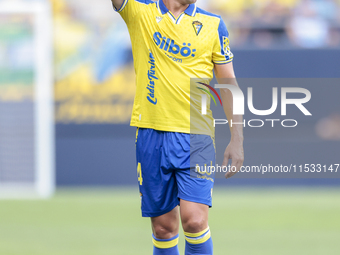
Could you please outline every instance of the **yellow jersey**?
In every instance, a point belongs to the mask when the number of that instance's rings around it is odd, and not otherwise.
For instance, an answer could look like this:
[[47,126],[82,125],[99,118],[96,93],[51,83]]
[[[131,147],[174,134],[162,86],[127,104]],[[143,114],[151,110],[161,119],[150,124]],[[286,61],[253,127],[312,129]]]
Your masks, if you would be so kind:
[[[116,10],[122,17],[127,25],[131,39],[136,77],[136,92],[130,126],[174,132],[214,135],[213,118],[210,109],[210,99],[207,105],[207,114],[201,115],[201,100],[202,88],[212,80],[214,64],[225,64],[233,61],[233,55],[230,50],[227,28],[221,17],[205,11],[192,4],[177,18],[168,10],[162,0],[155,2],[148,0],[125,0],[122,6]],[[197,81],[201,81],[200,85]]]

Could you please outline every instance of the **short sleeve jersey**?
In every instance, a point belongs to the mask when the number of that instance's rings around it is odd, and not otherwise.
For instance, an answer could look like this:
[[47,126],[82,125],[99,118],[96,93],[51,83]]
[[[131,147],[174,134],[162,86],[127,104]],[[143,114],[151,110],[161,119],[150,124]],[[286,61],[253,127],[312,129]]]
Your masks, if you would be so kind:
[[[214,64],[227,64],[233,60],[233,55],[230,50],[227,28],[220,16],[212,14],[201,9],[194,4],[189,5],[185,11],[177,18],[170,12],[162,1],[154,2],[150,0],[125,0],[122,6],[116,10],[122,17],[127,25],[131,39],[136,77],[136,92],[131,120],[131,125],[143,128],[149,128],[164,131],[214,135],[212,114],[209,109],[210,103],[209,99],[207,114],[202,116],[199,102],[193,108],[192,99],[193,91],[192,80],[201,79],[207,83],[213,78],[213,72]],[[195,129],[191,124],[193,115],[197,116],[194,123],[200,127]]]

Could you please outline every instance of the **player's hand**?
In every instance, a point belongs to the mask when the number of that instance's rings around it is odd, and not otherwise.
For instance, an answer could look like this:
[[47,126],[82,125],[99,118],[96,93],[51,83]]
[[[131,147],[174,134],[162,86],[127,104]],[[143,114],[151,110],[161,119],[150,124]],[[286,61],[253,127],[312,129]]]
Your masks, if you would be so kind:
[[231,141],[227,147],[224,153],[224,155],[223,166],[227,167],[229,159],[233,160],[232,161],[230,169],[225,175],[226,178],[229,178],[236,174],[240,169],[243,164],[244,158],[243,142],[235,142]]

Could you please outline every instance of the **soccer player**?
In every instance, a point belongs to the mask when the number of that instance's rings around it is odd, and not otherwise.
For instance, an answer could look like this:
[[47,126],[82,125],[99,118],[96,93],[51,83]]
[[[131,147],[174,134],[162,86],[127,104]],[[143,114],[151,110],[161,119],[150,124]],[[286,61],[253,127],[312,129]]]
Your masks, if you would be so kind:
[[[208,83],[213,77],[213,69],[219,82],[224,78],[228,78],[233,85],[237,86],[232,63],[233,57],[229,47],[228,31],[221,17],[202,10],[196,6],[196,0],[160,0],[156,2],[149,0],[111,0],[114,8],[122,17],[127,25],[131,38],[137,86],[131,121],[131,125],[137,127],[136,143],[137,171],[141,202],[142,216],[151,218],[152,227],[153,255],[179,255],[178,246],[179,220],[181,220],[186,240],[185,255],[213,254],[212,238],[208,224],[208,210],[212,205],[213,173],[195,170],[195,166],[211,165],[215,164],[214,130],[211,111],[207,110],[207,114],[201,114],[200,98],[194,97],[206,91],[210,95]],[[227,179],[239,170],[243,162],[243,125],[230,126],[231,140],[224,153],[223,165],[227,166],[229,158],[237,171],[226,173]],[[232,102],[232,95],[228,89],[220,89],[224,110],[229,121],[241,123],[243,119],[240,115],[233,115]]]

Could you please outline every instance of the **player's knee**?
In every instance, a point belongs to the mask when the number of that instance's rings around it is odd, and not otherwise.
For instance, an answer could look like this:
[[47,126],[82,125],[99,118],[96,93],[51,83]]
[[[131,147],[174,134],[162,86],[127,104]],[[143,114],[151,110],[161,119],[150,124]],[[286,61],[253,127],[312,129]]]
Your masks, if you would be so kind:
[[154,234],[156,238],[163,239],[168,239],[178,234],[178,227],[176,227],[176,224],[169,223],[167,224],[154,224],[153,227],[153,234]]
[[203,230],[207,227],[207,220],[203,217],[199,217],[195,216],[197,217],[192,217],[187,219],[187,220],[182,221],[183,228],[185,232],[192,233],[197,233]]

